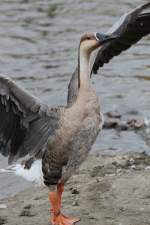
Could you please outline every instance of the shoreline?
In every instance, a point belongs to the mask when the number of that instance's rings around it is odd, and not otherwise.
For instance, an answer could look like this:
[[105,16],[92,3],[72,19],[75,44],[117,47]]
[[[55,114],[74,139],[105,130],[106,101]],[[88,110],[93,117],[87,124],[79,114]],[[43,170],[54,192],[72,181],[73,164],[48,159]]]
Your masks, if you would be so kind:
[[[90,154],[87,159],[81,166],[79,170],[69,181],[66,186],[63,196],[62,211],[69,215],[82,218],[78,224],[81,225],[126,225],[150,225],[150,167],[150,156],[144,153],[129,153],[120,155],[116,154]],[[49,209],[50,207],[48,199],[48,189],[45,187],[31,187],[28,189],[21,192],[14,196],[0,200],[0,205],[4,207],[0,209],[0,225],[35,225],[49,225]]]

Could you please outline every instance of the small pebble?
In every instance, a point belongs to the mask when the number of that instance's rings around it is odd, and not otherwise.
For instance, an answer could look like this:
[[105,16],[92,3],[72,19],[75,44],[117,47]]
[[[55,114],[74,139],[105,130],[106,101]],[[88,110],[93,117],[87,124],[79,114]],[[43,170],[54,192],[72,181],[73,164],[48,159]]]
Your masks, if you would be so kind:
[[131,164],[132,164],[136,161],[132,158],[129,160]]
[[74,194],[79,194],[80,193],[79,190],[78,191],[75,187],[74,190],[73,188],[71,193]]
[[121,210],[119,211],[125,211],[125,208],[123,207],[118,208]]
[[35,215],[31,213],[29,209],[26,209],[22,210],[22,211],[19,216],[24,217],[31,217],[35,216]]
[[115,160],[114,162],[113,160],[112,165],[117,166],[118,164]]
[[97,219],[93,216],[89,216],[89,219],[92,220]]
[[137,167],[135,165],[131,165],[131,168],[134,169]]
[[24,206],[24,209],[31,209],[31,204],[27,204],[29,205]]

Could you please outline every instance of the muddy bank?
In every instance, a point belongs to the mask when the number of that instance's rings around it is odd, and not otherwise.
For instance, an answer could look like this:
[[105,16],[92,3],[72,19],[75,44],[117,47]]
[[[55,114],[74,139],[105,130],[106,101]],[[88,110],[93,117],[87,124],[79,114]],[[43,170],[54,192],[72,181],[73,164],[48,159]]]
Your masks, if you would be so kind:
[[[81,167],[78,173],[71,178],[66,187],[63,197],[63,211],[71,215],[77,216],[81,217],[81,221],[77,224],[86,225],[131,225],[149,225],[150,223],[150,165],[150,156],[147,156],[145,153],[135,154],[117,155],[90,155],[86,161]],[[0,205],[1,205],[0,214],[0,224],[15,225],[31,225],[35,224],[40,225],[49,225],[49,211],[48,192],[46,188],[42,187],[43,188],[36,187],[22,192],[13,197],[1,200]]]

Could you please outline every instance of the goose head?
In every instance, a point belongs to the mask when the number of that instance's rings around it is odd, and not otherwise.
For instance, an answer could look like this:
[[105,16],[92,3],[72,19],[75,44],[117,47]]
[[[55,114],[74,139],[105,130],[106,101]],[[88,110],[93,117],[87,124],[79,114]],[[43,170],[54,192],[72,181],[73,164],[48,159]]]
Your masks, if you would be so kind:
[[119,37],[116,35],[114,35],[110,34],[110,35],[102,33],[97,32],[95,33],[86,33],[81,37],[80,42],[80,50],[88,54],[89,54],[94,50],[106,43],[109,42],[110,42],[115,39]]

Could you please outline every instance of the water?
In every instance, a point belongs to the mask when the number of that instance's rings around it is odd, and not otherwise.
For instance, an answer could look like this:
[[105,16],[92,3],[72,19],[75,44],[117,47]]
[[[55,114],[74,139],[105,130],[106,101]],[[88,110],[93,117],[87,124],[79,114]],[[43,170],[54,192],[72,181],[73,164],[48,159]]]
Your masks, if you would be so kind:
[[[67,86],[72,73],[77,63],[77,51],[80,37],[83,32],[88,31],[105,31],[117,20],[120,15],[141,3],[139,0],[106,0],[95,0],[91,1],[87,0],[50,0],[13,0],[0,0],[0,73],[5,74],[11,77],[35,95],[48,104],[53,106],[66,104]],[[93,76],[93,80],[98,94],[100,96],[103,112],[118,110],[125,118],[130,117],[127,112],[134,110],[138,111],[137,117],[142,118],[149,117],[150,93],[149,84],[150,86],[150,79],[145,78],[149,77],[150,69],[150,49],[149,45],[150,37],[146,37],[129,50],[113,60],[102,68],[97,76]],[[92,150],[99,151],[112,150],[117,152],[120,151],[146,151],[150,152],[149,147],[143,138],[132,131],[119,134],[114,131],[104,130],[98,138]],[[0,175],[0,198],[11,195],[31,185],[22,180],[11,175]],[[6,167],[6,159],[0,156],[0,167]]]

